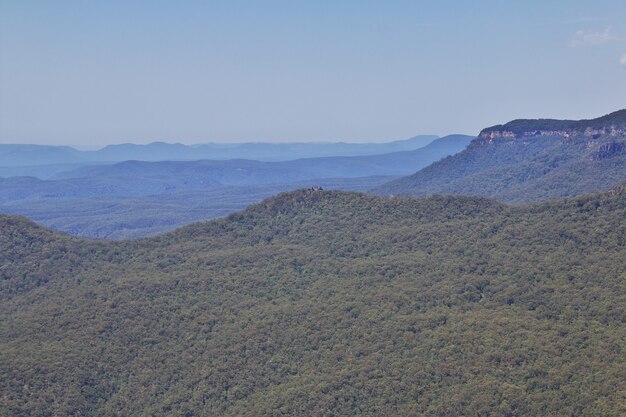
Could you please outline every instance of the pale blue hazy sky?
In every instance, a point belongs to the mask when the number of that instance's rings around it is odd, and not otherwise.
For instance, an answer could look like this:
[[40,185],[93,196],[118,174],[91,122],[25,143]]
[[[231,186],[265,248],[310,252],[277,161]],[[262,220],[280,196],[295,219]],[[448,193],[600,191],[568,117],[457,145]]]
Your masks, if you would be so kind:
[[584,118],[597,116],[626,107],[626,0],[354,1],[328,0],[308,1],[140,1],[0,0],[0,143],[28,143],[90,145],[161,140],[188,143],[258,141],[385,141],[420,134],[477,133],[483,127],[522,117]]

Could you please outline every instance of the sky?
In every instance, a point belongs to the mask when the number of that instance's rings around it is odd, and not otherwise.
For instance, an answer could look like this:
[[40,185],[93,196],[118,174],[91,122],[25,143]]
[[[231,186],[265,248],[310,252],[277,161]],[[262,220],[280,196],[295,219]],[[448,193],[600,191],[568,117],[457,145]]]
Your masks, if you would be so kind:
[[369,0],[265,1],[179,1],[0,0],[0,143],[62,144],[87,147],[114,143],[163,141],[187,143],[265,141],[273,142],[314,141],[381,142],[425,134],[478,133],[482,128],[518,118],[592,118],[626,107],[626,0],[503,0],[373,1]]

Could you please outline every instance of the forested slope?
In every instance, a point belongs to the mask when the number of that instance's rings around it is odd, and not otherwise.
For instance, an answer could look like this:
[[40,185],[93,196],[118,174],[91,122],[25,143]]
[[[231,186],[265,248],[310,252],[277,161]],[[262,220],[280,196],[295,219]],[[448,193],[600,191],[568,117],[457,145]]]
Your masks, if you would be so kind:
[[626,272],[626,194],[623,190],[515,208],[477,197],[382,198],[353,193],[304,190],[279,195],[221,220],[195,224],[158,237],[118,243],[79,240],[53,233],[18,217],[0,216],[0,352],[0,414],[4,416],[301,415],[558,415],[617,416],[624,413],[624,317]]
[[534,120],[518,120],[486,129],[463,151],[434,163],[412,175],[395,180],[374,189],[377,194],[423,195],[439,194],[479,195],[509,202],[520,203],[575,196],[593,192],[607,190],[626,181],[626,109],[593,120],[565,121],[544,119]]

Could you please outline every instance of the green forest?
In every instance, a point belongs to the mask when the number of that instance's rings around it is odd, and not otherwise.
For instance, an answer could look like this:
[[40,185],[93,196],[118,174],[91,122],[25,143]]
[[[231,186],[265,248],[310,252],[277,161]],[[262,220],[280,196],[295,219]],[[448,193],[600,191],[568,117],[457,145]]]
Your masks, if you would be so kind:
[[422,197],[378,197],[340,191],[302,190],[281,194],[222,219],[196,224],[153,238],[116,242],[79,239],[52,232],[20,217],[0,215],[0,416],[348,416],[415,415],[438,416],[617,416],[626,414],[626,382],[624,378],[626,281],[626,188],[620,187],[608,192],[514,207],[480,197],[440,196]]

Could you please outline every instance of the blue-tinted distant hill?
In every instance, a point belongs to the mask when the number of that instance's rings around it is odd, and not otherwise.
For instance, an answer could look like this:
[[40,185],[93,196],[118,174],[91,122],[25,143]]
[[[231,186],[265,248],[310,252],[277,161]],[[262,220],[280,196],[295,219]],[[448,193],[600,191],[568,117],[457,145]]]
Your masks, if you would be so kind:
[[591,192],[606,190],[626,181],[626,109],[596,119],[579,121],[542,119],[536,120],[519,120],[485,129],[465,150],[435,163],[407,177],[398,179],[375,189],[374,193],[408,195],[449,194],[480,195],[516,203],[574,196]]
[[183,184],[205,179],[218,182],[222,185],[251,185],[281,183],[319,178],[347,178],[388,175],[396,176],[410,173],[444,157],[461,151],[468,145],[473,137],[462,135],[451,135],[434,141],[425,147],[414,150],[376,155],[323,157],[273,162],[241,159],[231,160],[165,161],[157,162],[135,161],[126,161],[110,165],[89,166],[59,174],[57,178],[96,177],[117,177],[130,176],[131,180],[140,177],[159,178],[165,181],[175,182],[179,178]]
[[177,143],[156,142],[144,145],[130,144],[110,145],[95,151],[82,151],[66,146],[60,146],[0,144],[0,177],[19,176],[35,176],[41,178],[49,178],[59,172],[84,165],[98,163],[112,163],[130,160],[146,161],[191,160],[208,159],[212,160],[249,159],[264,161],[283,161],[304,158],[335,156],[350,156],[369,155],[414,150],[430,144],[438,136],[422,135],[408,139],[384,143],[351,143],[335,142],[313,143],[251,143],[223,144],[215,143],[195,145],[185,145]]
[[246,143],[224,144],[215,143],[192,145],[173,144],[161,142],[156,142],[146,145],[127,144],[111,145],[93,153],[91,157],[93,161],[120,161],[133,159],[147,161],[211,159],[215,160],[238,159],[250,159],[264,161],[282,161],[303,158],[335,156],[347,156],[368,155],[413,150],[423,147],[435,140],[438,136],[428,135],[420,135],[409,139],[383,143],[312,142],[308,143]]
[[88,166],[69,172],[54,180],[44,180],[32,177],[16,177],[0,179],[0,212],[25,215],[53,228],[74,234],[93,237],[119,238],[144,236],[160,232],[195,221],[224,215],[279,192],[318,185],[328,188],[363,191],[384,183],[395,177],[408,174],[448,155],[462,150],[472,140],[470,136],[454,135],[438,139],[421,149],[377,155],[342,157],[325,157],[276,162],[244,160],[212,161],[165,161],[161,162],[127,161],[111,165]]
[[0,167],[36,166],[41,165],[64,164],[82,163],[86,161],[86,153],[68,146],[25,145],[15,144],[0,144]]

